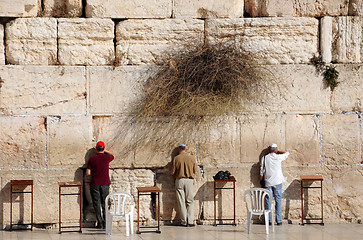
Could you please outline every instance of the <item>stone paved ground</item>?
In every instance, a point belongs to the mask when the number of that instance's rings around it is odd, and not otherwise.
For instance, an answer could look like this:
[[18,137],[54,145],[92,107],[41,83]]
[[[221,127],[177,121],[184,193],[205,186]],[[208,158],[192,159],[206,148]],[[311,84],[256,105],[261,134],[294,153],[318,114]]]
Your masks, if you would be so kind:
[[219,226],[215,227],[210,225],[200,225],[193,228],[189,228],[174,226],[161,226],[161,234],[151,233],[152,232],[131,235],[130,237],[126,237],[124,227],[115,227],[112,236],[105,235],[104,231],[90,228],[84,228],[82,234],[72,232],[59,234],[56,229],[45,230],[35,229],[32,231],[0,231],[0,240],[20,240],[24,239],[49,240],[91,240],[114,239],[152,240],[185,240],[189,239],[202,240],[213,240],[256,239],[276,239],[283,240],[287,239],[296,240],[319,240],[323,239],[330,240],[361,239],[363,235],[363,224],[325,224],[325,226],[315,225],[306,225],[302,226],[297,224],[285,224],[281,226],[275,226],[275,232],[265,235],[264,225],[253,225],[249,236],[247,232],[246,224],[241,224],[235,227],[231,226]]

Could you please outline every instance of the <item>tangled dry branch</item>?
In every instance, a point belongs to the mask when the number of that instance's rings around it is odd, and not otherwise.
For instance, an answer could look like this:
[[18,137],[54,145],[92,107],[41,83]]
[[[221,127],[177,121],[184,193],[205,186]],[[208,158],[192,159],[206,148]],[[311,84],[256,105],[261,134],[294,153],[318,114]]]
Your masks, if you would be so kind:
[[261,91],[265,88],[260,66],[256,67],[251,56],[247,53],[237,49],[233,45],[221,44],[215,45],[205,45],[189,51],[174,52],[165,55],[160,61],[157,73],[148,79],[144,86],[145,97],[139,105],[139,113],[143,116],[168,115],[191,115],[195,116],[216,115],[235,113],[243,111],[244,107],[242,104],[243,100],[252,100],[258,102],[261,95]]

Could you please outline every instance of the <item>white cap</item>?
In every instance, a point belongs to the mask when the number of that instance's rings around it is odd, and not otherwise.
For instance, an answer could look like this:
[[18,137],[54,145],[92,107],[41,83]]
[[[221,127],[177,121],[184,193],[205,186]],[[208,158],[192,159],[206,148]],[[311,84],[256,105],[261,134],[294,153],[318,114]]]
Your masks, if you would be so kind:
[[179,147],[185,147],[187,146],[183,143],[179,144]]
[[277,144],[273,143],[271,144],[271,148],[277,148]]

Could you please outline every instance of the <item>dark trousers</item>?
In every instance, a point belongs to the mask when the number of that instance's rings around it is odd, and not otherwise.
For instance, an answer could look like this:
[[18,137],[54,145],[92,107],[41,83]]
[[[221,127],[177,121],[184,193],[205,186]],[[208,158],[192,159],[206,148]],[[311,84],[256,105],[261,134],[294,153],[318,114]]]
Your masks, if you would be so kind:
[[105,185],[101,186],[91,186],[90,189],[91,194],[93,203],[93,206],[96,213],[97,223],[98,221],[98,227],[105,227],[106,212],[105,211],[105,200],[107,196],[109,193],[109,187],[108,185]]

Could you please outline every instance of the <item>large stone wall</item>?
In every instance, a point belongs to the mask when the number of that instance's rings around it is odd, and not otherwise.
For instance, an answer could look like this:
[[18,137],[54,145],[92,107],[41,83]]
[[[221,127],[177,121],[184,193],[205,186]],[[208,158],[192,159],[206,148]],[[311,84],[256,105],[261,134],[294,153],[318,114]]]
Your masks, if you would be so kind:
[[[0,227],[8,229],[10,218],[10,179],[33,179],[35,195],[35,224],[57,225],[58,219],[58,182],[80,180],[85,186],[84,223],[92,223],[95,219],[90,203],[89,178],[84,176],[84,168],[97,140],[104,140],[108,149],[118,156],[110,165],[111,190],[131,193],[136,200],[136,187],[156,184],[162,189],[161,200],[162,220],[166,223],[177,222],[174,182],[168,170],[176,145],[185,142],[203,171],[198,172],[195,183],[195,216],[198,222],[212,223],[213,215],[213,176],[220,170],[228,170],[237,178],[237,217],[239,222],[247,220],[242,191],[258,185],[259,157],[270,143],[274,142],[292,154],[282,166],[286,180],[283,185],[283,216],[285,221],[298,222],[301,217],[299,176],[305,174],[321,174],[324,178],[324,214],[327,222],[361,222],[363,211],[363,188],[359,183],[363,181],[363,134],[362,111],[363,81],[363,0],[315,1],[311,0],[289,1],[235,0],[219,1],[161,0],[157,1],[137,0],[74,0],[70,1],[40,0],[0,0],[0,121],[2,128],[0,135]],[[143,98],[142,84],[158,70],[156,64],[164,57],[178,51],[206,44],[231,44],[253,56],[255,68],[269,85],[269,89],[258,103],[250,100],[243,101],[243,110],[239,114],[226,116],[206,116],[201,119],[191,117],[180,120],[180,116],[140,118],[135,115],[135,102]],[[332,91],[325,83],[322,76],[310,62],[311,58],[320,54],[324,63],[335,66],[339,73],[338,86]],[[16,197],[14,219],[28,220],[29,199]],[[228,193],[219,194],[218,215],[229,218],[233,213],[228,205],[232,200]],[[63,210],[65,222],[77,222],[77,199],[68,199],[70,209]],[[149,221],[154,217],[150,199],[142,199],[140,212],[142,220]],[[311,192],[308,215],[314,217],[320,213],[318,192]]]

